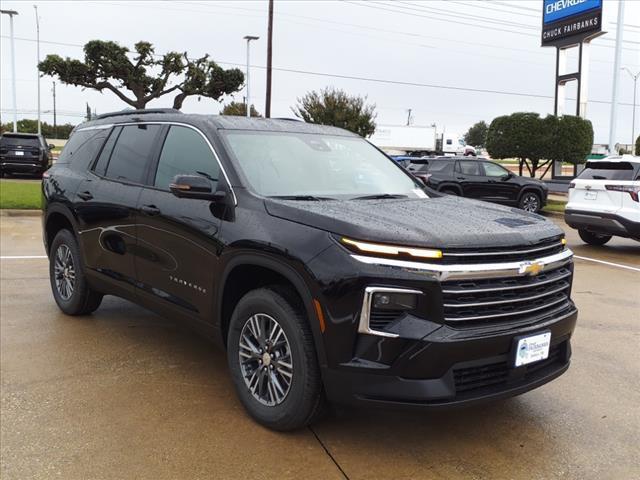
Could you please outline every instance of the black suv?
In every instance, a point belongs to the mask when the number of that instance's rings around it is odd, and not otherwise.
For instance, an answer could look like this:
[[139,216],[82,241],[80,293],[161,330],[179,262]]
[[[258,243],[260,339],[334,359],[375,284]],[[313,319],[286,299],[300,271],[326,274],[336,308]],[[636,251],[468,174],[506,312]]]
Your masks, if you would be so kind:
[[6,173],[28,173],[40,175],[50,167],[52,163],[51,149],[55,146],[47,144],[43,135],[22,133],[3,133],[0,139],[0,173],[2,177]]
[[293,121],[135,111],[100,118],[76,127],[58,162],[45,174],[43,227],[53,295],[59,307],[69,315],[88,314],[98,308],[104,294],[122,296],[181,323],[188,323],[226,348],[230,373],[242,403],[256,420],[274,429],[293,429],[311,422],[326,401],[364,405],[443,407],[517,395],[546,383],[567,371],[577,311],[570,297],[573,263],[561,229],[538,215],[441,194],[428,189],[364,139],[341,129]]
[[433,189],[449,194],[512,206],[516,206],[526,211],[536,213],[547,203],[548,188],[545,183],[537,179],[518,176],[496,163],[481,158],[473,159],[466,157],[438,157],[432,159],[424,158],[413,161],[408,168],[412,173]]

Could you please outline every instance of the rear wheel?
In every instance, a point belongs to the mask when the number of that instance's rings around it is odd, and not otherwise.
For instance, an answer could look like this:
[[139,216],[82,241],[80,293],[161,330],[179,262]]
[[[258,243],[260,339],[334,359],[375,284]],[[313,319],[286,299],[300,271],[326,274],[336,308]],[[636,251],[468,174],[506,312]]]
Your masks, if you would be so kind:
[[588,230],[578,230],[579,236],[585,243],[596,246],[601,246],[607,243],[613,236],[599,234],[587,231]]
[[294,292],[284,287],[273,286],[248,292],[238,303],[230,321],[227,345],[227,357],[230,370],[239,398],[250,415],[258,422],[270,428],[283,431],[297,429],[309,424],[319,415],[323,401],[320,374],[312,335],[304,309]]
[[442,190],[441,191],[441,192],[446,194],[456,196],[460,196],[460,192],[458,190],[450,188],[446,188]]
[[91,313],[97,309],[102,301],[103,295],[95,291],[89,286],[86,278],[78,245],[74,235],[68,230],[64,229],[57,233],[52,243],[49,257],[50,265],[50,281],[54,298],[60,309],[68,315],[83,315]]
[[521,197],[519,205],[522,210],[532,213],[538,213],[542,207],[541,202],[540,196],[534,192],[525,192]]

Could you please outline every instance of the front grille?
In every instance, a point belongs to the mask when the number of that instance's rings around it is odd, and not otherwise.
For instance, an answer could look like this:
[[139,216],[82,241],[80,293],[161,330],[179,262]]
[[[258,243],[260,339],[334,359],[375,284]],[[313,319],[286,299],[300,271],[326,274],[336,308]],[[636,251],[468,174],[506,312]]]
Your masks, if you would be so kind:
[[454,369],[453,373],[456,391],[456,396],[464,395],[481,390],[494,390],[502,388],[510,384],[525,383],[545,374],[547,369],[556,368],[566,363],[566,341],[551,345],[548,358],[523,367],[515,368],[510,368],[509,363],[505,361],[477,366]]
[[565,266],[533,276],[491,279],[448,281],[442,283],[445,322],[453,327],[470,327],[495,323],[520,324],[531,322],[551,314],[557,314],[571,307],[570,294],[572,270]]
[[447,264],[497,263],[513,261],[520,261],[537,259],[558,253],[564,250],[564,246],[561,236],[556,236],[528,246],[508,247],[493,247],[469,250],[467,249],[447,249],[443,254],[442,263]]

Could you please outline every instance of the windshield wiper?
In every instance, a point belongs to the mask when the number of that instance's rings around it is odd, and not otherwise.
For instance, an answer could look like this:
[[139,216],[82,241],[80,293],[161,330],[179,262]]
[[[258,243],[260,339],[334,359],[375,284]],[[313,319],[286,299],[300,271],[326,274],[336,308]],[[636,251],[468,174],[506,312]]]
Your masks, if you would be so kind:
[[355,197],[354,197],[350,200],[359,200],[380,199],[391,199],[408,198],[408,196],[403,194],[389,194],[383,193],[385,194],[377,194]]
[[285,200],[309,201],[317,201],[336,200],[335,198],[329,197],[325,197],[309,195],[281,195],[277,196],[270,196],[269,198]]

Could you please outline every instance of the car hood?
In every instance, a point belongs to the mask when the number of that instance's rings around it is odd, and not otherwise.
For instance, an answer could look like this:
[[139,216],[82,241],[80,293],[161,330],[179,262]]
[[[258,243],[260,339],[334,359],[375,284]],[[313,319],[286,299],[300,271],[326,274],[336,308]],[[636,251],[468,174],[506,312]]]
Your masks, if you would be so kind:
[[443,248],[464,247],[469,248],[531,245],[563,233],[561,229],[541,216],[512,208],[447,195],[425,199],[349,200],[343,201],[297,201],[266,199],[265,206],[270,215],[355,239],[405,245]]

